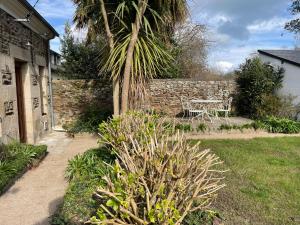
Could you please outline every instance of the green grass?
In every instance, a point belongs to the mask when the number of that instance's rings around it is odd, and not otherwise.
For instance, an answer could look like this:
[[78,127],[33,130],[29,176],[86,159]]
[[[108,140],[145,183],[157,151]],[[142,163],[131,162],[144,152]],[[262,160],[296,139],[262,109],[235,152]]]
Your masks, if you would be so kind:
[[19,176],[28,168],[32,167],[42,156],[46,154],[47,150],[47,146],[36,146],[17,143],[14,143],[6,146],[2,145],[0,147],[0,195],[8,188],[8,186],[12,184],[15,179]]
[[202,141],[203,148],[209,148],[221,158],[224,162],[224,168],[231,169],[226,174],[226,181],[227,187],[222,190],[217,200],[214,204],[216,211],[220,213],[224,220],[224,224],[235,225],[249,224],[254,225],[258,224],[287,225],[293,225],[300,224],[300,138],[289,138],[256,139],[250,140],[206,140]]

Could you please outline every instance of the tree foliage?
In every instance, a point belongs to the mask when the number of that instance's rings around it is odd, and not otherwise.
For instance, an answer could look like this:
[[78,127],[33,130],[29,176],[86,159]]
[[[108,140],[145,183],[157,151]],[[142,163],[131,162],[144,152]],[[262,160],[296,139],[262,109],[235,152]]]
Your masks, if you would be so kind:
[[[285,28],[289,31],[294,32],[296,34],[300,33],[300,18],[297,18],[292,20],[285,25]],[[290,8],[290,13],[291,11],[292,15],[297,16],[295,15],[300,15],[300,0],[293,0],[292,4]]]
[[[154,76],[164,68],[169,61],[170,57],[163,44],[168,42],[174,31],[176,24],[185,20],[187,13],[187,4],[186,0],[157,0],[153,1],[143,0],[133,0],[135,1],[121,0],[108,1],[100,0],[73,0],[77,7],[75,17],[75,21],[78,27],[88,27],[89,38],[94,39],[100,34],[105,32],[104,28],[109,28],[111,34],[106,36],[113,37],[114,45],[107,57],[105,59],[104,69],[111,74],[112,79],[122,80],[122,111],[126,112],[128,105],[129,90],[134,91],[144,90],[137,85],[143,86],[144,81]],[[105,7],[107,14],[107,24],[103,13],[100,9],[100,6]]]
[[280,107],[280,98],[276,92],[281,88],[284,76],[284,69],[280,68],[275,68],[268,64],[263,63],[258,57],[253,59],[248,59],[245,63],[240,66],[240,70],[236,71],[237,83],[239,88],[239,92],[237,102],[237,109],[241,115],[249,116],[255,118],[265,117],[272,115],[277,114]]
[[204,25],[187,22],[183,24],[178,26],[177,25],[175,32],[173,36],[171,45],[172,47],[172,56],[175,58],[167,72],[167,75],[170,77],[201,78],[202,74],[207,70],[207,57],[208,41],[205,36],[206,28]]
[[99,79],[99,68],[100,52],[102,45],[101,41],[91,43],[87,43],[85,40],[81,41],[80,40],[76,40],[72,32],[70,25],[66,23],[65,33],[61,41],[61,52],[63,60],[60,68],[59,73],[62,77],[69,79]]

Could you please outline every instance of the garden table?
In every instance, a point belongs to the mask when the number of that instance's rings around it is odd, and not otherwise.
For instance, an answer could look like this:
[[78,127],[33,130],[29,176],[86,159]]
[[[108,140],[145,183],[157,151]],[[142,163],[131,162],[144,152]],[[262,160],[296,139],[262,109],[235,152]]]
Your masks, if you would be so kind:
[[195,99],[190,101],[193,103],[203,104],[204,105],[203,108],[203,112],[195,116],[195,118],[199,118],[201,116],[202,118],[206,115],[212,123],[212,117],[216,116],[215,115],[215,114],[210,113],[207,106],[210,104],[223,103],[223,100],[209,100],[199,99]]

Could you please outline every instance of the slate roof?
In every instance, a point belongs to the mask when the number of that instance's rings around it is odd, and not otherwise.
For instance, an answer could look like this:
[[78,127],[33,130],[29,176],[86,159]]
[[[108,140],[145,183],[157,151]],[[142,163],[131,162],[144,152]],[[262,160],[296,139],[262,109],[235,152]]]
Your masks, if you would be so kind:
[[281,60],[288,62],[295,65],[300,66],[300,50],[258,50],[259,53],[265,55]]
[[22,4],[31,12],[33,12],[36,17],[41,20],[43,24],[47,26],[54,34],[55,36],[59,37],[59,35],[57,31],[48,23],[49,22],[45,20],[44,17],[39,14],[36,10],[36,9],[31,6],[32,5],[28,3],[27,0],[17,0]]

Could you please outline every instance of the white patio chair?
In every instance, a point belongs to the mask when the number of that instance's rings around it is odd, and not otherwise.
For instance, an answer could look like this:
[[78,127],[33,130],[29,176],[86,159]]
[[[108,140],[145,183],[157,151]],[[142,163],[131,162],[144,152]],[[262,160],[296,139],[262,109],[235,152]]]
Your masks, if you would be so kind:
[[230,113],[232,108],[232,104],[233,98],[231,97],[225,101],[222,107],[223,108],[217,109],[215,109],[215,113],[217,118],[218,118],[218,113],[220,112],[224,112],[225,116],[225,118],[229,118],[229,113]]
[[189,100],[185,97],[181,97],[181,101],[183,113],[183,117],[182,118],[184,118],[186,116],[188,116],[189,120],[190,118],[194,119],[194,118],[199,116],[200,114],[201,116],[202,120],[205,112],[205,110],[203,109],[197,109],[193,107]]

